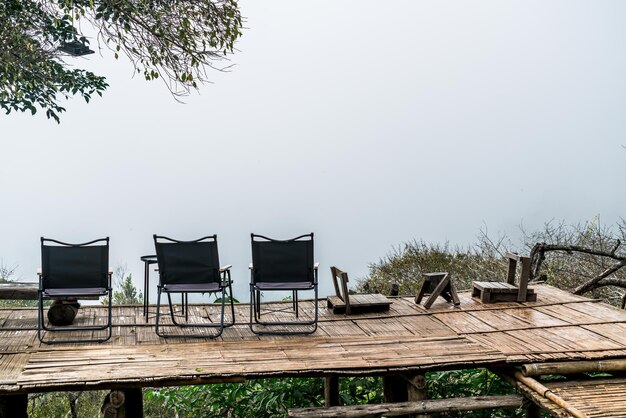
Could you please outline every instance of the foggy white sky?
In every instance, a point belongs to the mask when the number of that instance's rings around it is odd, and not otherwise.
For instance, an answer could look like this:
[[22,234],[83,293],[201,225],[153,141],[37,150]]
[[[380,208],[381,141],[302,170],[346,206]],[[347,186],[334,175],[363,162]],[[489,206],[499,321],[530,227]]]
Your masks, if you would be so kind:
[[211,74],[213,82],[180,104],[175,102],[161,83],[132,78],[132,68],[114,60],[109,52],[73,61],[107,77],[110,87],[103,97],[85,105],[80,98],[68,101],[60,126],[41,115],[0,115],[0,258],[5,265],[17,265],[17,280],[36,281],[40,235],[76,243],[110,235],[112,267],[125,264],[139,285],[143,270],[139,257],[153,252],[152,233],[188,240],[217,232],[222,264],[233,264],[237,298],[247,300],[250,231],[284,239],[312,231],[316,233],[316,257],[321,263],[322,296],[331,291],[329,266],[336,264],[356,278],[366,275],[368,263],[376,261],[394,246],[414,238],[435,242],[471,243],[482,225],[514,235],[521,221],[530,230],[554,218],[576,223],[600,215],[605,224],[618,221],[626,206],[623,186],[626,170],[626,1],[405,1],[327,0],[305,1],[241,1],[246,28],[229,74]]

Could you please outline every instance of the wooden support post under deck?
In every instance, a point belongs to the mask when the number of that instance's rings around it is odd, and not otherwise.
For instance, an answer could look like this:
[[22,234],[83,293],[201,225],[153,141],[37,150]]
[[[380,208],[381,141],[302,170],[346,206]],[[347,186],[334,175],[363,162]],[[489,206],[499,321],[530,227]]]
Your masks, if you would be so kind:
[[[399,375],[382,376],[383,385],[384,402],[387,403],[408,402],[408,392],[407,383],[406,379]],[[399,417],[406,418],[410,418],[412,415],[398,415]]]
[[22,394],[20,395],[8,395],[0,396],[0,418],[27,418],[28,394]]
[[530,402],[527,408],[526,413],[526,418],[540,418],[541,416],[541,408],[535,404],[531,402]]
[[404,402],[408,401],[408,397],[407,382],[402,376],[398,375],[392,375],[388,376],[383,376],[383,382],[384,402],[387,403],[400,402]]
[[126,397],[125,408],[125,414],[124,418],[143,418],[143,393],[141,388],[135,388],[131,389],[125,389],[124,392]]
[[339,389],[339,377],[335,376],[329,376],[325,378],[324,387],[325,407],[340,406]]

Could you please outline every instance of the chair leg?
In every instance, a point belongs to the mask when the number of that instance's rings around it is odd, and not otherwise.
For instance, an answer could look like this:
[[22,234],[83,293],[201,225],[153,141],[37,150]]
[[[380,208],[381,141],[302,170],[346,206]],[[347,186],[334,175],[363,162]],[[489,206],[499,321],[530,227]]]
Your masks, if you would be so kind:
[[[168,301],[170,312],[171,317],[174,324],[178,326],[180,326],[183,324],[180,324],[176,321],[172,302],[171,295],[168,291],[167,293]],[[182,312],[184,315],[184,294],[181,294],[181,299],[183,312]]]
[[183,306],[185,317],[185,321],[188,321],[188,308],[189,310],[188,303],[188,293],[184,293],[183,296]]
[[38,338],[40,342],[44,343],[41,332],[42,332],[43,324],[43,296],[40,290],[38,297],[38,315],[37,328],[37,332]]
[[255,303],[255,299],[254,290],[252,285],[250,285],[250,296],[249,323],[250,327],[252,328],[254,311],[255,312],[256,310]]
[[253,325],[256,322],[258,322],[257,311],[258,301],[257,296],[258,298],[258,292],[255,290],[253,285],[251,283],[250,288],[250,320],[249,325],[252,332],[254,332]]
[[168,305],[170,313],[173,322],[174,320],[175,322],[174,316],[173,309],[172,305],[171,296],[169,292],[166,293],[168,300]]
[[260,319],[261,315],[261,292],[257,290],[256,293],[255,313],[255,318],[257,321],[257,323]]
[[161,294],[161,290],[159,287],[157,291],[158,292],[157,297],[156,316],[156,321],[155,332],[158,336],[162,336],[159,331],[160,317],[160,306]]
[[[250,328],[253,333],[259,335],[300,335],[313,334],[317,329],[319,316],[318,287],[316,284],[313,289],[315,293],[314,306],[314,319],[310,320],[296,321],[286,321],[268,322],[260,320],[261,314],[257,315],[257,311],[260,311],[260,298],[257,298],[260,292],[251,286],[250,321]],[[311,328],[304,331],[292,331],[284,329],[274,330],[270,328],[266,328],[267,330],[254,329],[254,325],[270,327],[275,326],[311,326]],[[292,303],[295,308],[295,314],[297,318],[299,314],[299,298],[296,290],[293,291],[294,297]],[[253,323],[253,311],[255,320]]]
[[[52,345],[55,344],[78,343],[100,343],[105,342],[111,338],[112,334],[112,289],[108,288],[108,306],[107,323],[102,326],[86,326],[48,327],[45,323],[43,304],[43,292],[39,292],[38,301],[38,306],[37,335],[40,343]],[[103,330],[107,330],[106,336],[101,338],[67,339],[55,341],[48,341],[43,338],[42,331],[53,332],[58,331],[56,332],[91,331],[101,331]]]
[[113,296],[112,291],[112,287],[109,291],[108,302],[109,300],[108,309],[108,334],[106,338],[97,342],[102,342],[106,341],[111,338],[112,334],[112,300]]
[[[222,298],[220,314],[220,324],[208,323],[189,323],[186,316],[186,323],[183,324],[176,322],[173,306],[170,293],[166,291],[168,298],[168,303],[173,324],[179,327],[218,328],[218,332],[211,334],[182,334],[178,335],[174,334],[165,334],[160,332],[160,306],[161,288],[158,292],[157,303],[157,315],[156,332],[159,337],[166,338],[207,338],[211,339],[220,337],[225,327],[224,323],[225,309],[225,288],[222,288]],[[183,305],[185,304],[187,296],[187,292],[183,296]]]
[[235,314],[233,296],[232,288],[232,284],[233,283],[229,284],[229,295],[231,310],[231,316],[232,320],[231,324],[229,324],[225,325],[226,328],[235,324]]

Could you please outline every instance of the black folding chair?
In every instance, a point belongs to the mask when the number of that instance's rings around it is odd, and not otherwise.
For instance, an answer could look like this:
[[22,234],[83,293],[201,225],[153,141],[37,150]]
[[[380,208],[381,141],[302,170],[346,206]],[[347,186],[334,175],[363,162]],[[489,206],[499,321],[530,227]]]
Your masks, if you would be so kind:
[[[224,328],[234,324],[235,319],[230,266],[220,268],[216,235],[208,236],[192,241],[182,241],[162,236],[154,235],[154,239],[159,270],[159,277],[156,322],[156,334],[163,337],[202,338],[215,338],[221,335]],[[188,293],[205,293],[214,294],[221,293],[221,310],[219,322],[197,322],[189,323],[188,318],[188,307],[185,301]],[[174,325],[180,327],[217,328],[217,332],[192,334],[188,333],[180,334],[165,334],[160,331],[160,302],[162,292],[167,294],[171,318]],[[171,298],[172,293],[184,293],[183,301],[184,323],[177,321]],[[228,296],[230,300],[232,319],[229,323],[225,323],[225,303]]]
[[[41,237],[42,269],[39,275],[38,306],[38,338],[43,343],[49,344],[68,343],[101,342],[107,341],[111,337],[112,329],[112,298],[111,275],[109,271],[109,237],[80,244],[71,244]],[[108,320],[106,324],[102,325],[68,326],[50,326],[45,324],[43,303],[45,299],[69,300],[92,299],[97,298],[108,295]],[[85,338],[62,340],[45,340],[41,331],[89,331],[108,330],[105,337]]]
[[[318,266],[314,261],[313,233],[286,240],[276,240],[260,235],[251,234],[252,255],[250,291],[250,329],[256,334],[310,334],[316,331],[318,319]],[[271,321],[264,321],[260,319],[267,309],[262,311],[261,297],[263,293],[270,291],[291,291],[293,299],[291,307],[296,320],[290,321],[275,320]],[[307,320],[297,320],[299,314],[298,291],[314,290],[314,318]],[[304,326],[304,329],[294,329],[290,326]]]

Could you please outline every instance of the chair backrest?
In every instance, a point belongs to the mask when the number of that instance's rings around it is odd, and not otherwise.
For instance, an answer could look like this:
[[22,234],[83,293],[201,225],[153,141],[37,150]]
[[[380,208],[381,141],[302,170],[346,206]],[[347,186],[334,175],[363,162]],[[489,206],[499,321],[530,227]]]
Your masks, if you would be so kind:
[[347,272],[342,271],[342,270],[335,266],[331,266],[330,269],[336,296],[340,299],[346,303],[349,298],[348,288],[347,284],[349,281]]
[[335,266],[330,267],[334,287],[336,296],[344,302],[346,306],[345,309],[346,314],[351,314],[350,297],[347,283],[349,281],[347,272],[342,271],[342,270]]
[[524,256],[520,256],[515,253],[506,253],[504,257],[508,259],[507,282],[508,284],[515,285],[515,280],[517,267],[517,263],[521,261],[521,269],[518,287],[518,295],[517,299],[520,303],[526,301],[528,285],[530,274],[531,262],[530,257]]
[[220,269],[216,234],[191,241],[181,241],[162,236],[154,235],[154,239],[161,285],[174,284],[192,284],[220,282]]
[[272,283],[315,282],[314,266],[313,233],[286,240],[276,240],[261,235],[251,234],[252,254],[252,283]]
[[109,288],[109,241],[108,237],[81,244],[71,244],[47,238],[41,237],[42,266],[41,277],[41,285],[43,289],[92,288]]

